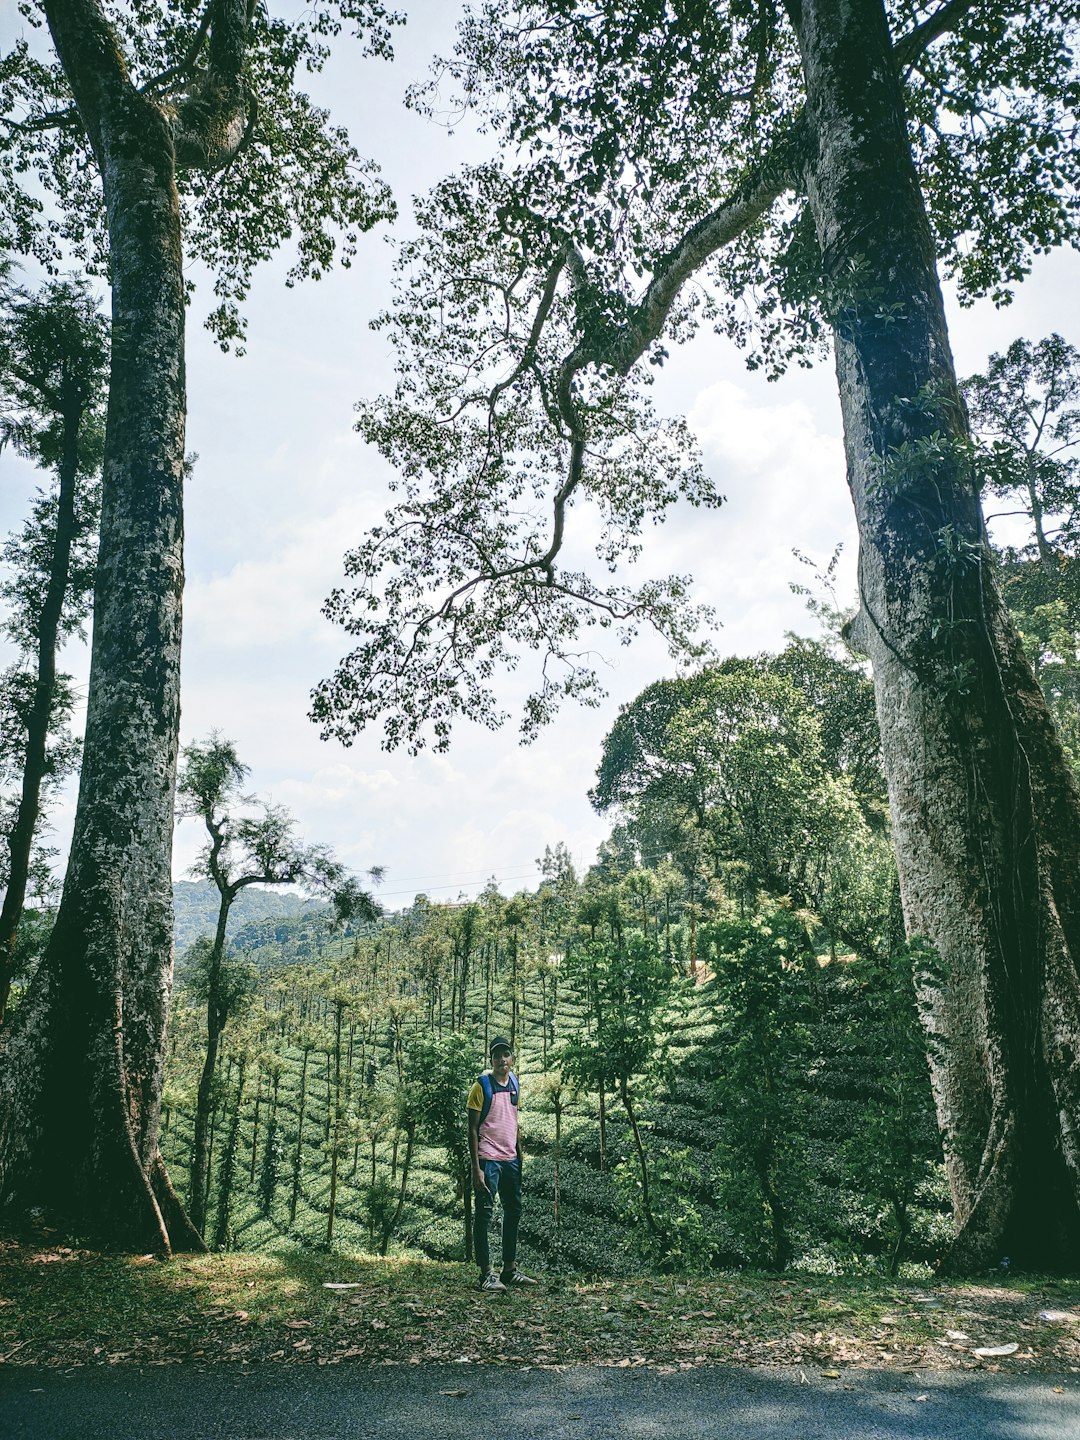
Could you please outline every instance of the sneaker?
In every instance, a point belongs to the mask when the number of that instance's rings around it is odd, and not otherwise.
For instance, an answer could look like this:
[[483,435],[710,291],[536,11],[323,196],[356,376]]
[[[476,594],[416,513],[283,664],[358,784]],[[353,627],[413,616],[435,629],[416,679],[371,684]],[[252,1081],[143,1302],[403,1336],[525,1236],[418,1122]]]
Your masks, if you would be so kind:
[[483,1291],[494,1292],[506,1291],[507,1287],[499,1276],[493,1271],[491,1271],[479,1281],[479,1289]]
[[506,1288],[519,1286],[526,1287],[535,1287],[539,1282],[518,1269],[511,1273],[500,1277],[503,1287]]

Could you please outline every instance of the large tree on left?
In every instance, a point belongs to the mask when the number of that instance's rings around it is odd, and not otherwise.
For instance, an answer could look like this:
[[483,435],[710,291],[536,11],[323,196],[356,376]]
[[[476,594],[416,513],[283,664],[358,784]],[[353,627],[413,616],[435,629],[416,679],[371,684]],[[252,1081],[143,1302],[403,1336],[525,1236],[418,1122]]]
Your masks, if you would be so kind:
[[292,234],[298,256],[292,275],[318,275],[341,246],[347,261],[360,230],[391,213],[389,197],[347,140],[295,85],[299,70],[318,70],[326,53],[321,38],[347,23],[368,25],[367,50],[387,53],[387,14],[377,0],[316,4],[290,24],[243,0],[139,0],[123,7],[92,0],[43,0],[20,7],[30,24],[47,24],[57,60],[41,59],[23,39],[0,63],[0,99],[6,119],[0,134],[0,243],[50,264],[72,254],[106,270],[111,283],[113,339],[87,723],[74,835],[59,913],[49,948],[0,1052],[0,1198],[9,1214],[37,1205],[112,1245],[163,1248],[202,1244],[175,1196],[158,1152],[158,1118],[172,962],[171,836],[178,737],[185,417],[183,250],[213,267],[218,305],[211,323],[225,346],[242,334],[238,313],[254,265]]

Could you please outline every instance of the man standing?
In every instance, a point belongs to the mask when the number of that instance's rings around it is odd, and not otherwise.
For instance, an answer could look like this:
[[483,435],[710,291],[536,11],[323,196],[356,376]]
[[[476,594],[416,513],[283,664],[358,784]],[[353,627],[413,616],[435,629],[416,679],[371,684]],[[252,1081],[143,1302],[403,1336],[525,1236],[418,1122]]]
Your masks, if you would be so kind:
[[[472,1176],[475,1199],[474,1226],[474,1254],[480,1270],[480,1289],[499,1292],[513,1286],[531,1286],[537,1282],[516,1268],[517,1239],[521,1206],[521,1152],[518,1125],[519,1086],[512,1069],[513,1056],[509,1040],[497,1036],[490,1045],[491,1069],[474,1082],[467,1099]],[[502,1267],[499,1275],[490,1267],[489,1230],[496,1195],[502,1203]]]

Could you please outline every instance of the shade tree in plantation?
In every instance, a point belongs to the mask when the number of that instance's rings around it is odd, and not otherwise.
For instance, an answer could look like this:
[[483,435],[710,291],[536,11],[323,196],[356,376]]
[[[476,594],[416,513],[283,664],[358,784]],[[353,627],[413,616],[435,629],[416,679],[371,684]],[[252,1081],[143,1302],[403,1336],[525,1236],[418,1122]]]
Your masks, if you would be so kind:
[[717,1076],[713,1083],[718,1124],[717,1157],[720,1193],[742,1251],[754,1264],[782,1271],[792,1257],[796,1214],[803,1206],[807,1180],[806,1129],[808,1097],[799,1083],[806,1071],[809,1047],[808,998],[801,955],[804,945],[804,924],[786,903],[765,901],[746,912],[730,904],[703,929],[703,948],[715,973],[714,1000],[719,1018]]
[[4,281],[0,285],[0,441],[51,475],[48,483],[36,492],[27,521],[7,541],[1,554],[9,572],[0,589],[7,608],[1,628],[20,656],[0,677],[0,755],[5,791],[2,814],[4,850],[0,865],[5,891],[0,917],[0,1025],[4,1018],[19,946],[19,933],[27,895],[51,889],[50,866],[37,843],[47,794],[71,771],[78,751],[68,726],[75,701],[69,677],[58,671],[58,654],[65,640],[78,632],[87,618],[94,571],[109,340],[107,324],[86,281],[52,281],[34,292]]
[[472,1259],[472,1218],[473,1202],[467,1114],[463,1100],[483,1063],[476,1043],[470,1035],[459,1032],[445,1036],[418,1036],[411,1047],[409,1063],[409,1079],[414,1088],[419,1126],[426,1139],[442,1151],[457,1197],[463,1204],[463,1239],[465,1260]]
[[160,0],[128,7],[108,0],[22,0],[27,28],[0,64],[0,245],[49,267],[75,258],[110,276],[112,297],[112,346],[87,724],[71,855],[51,943],[21,1010],[19,1033],[4,1037],[0,1199],[17,1210],[38,1204],[115,1243],[168,1250],[174,1242],[197,1243],[161,1161],[157,1144],[164,1033],[171,978],[171,836],[178,739],[185,399],[185,263],[205,263],[217,298],[210,325],[224,346],[241,337],[240,310],[256,265],[287,242],[293,253],[290,281],[317,277],[337,259],[349,263],[360,232],[392,212],[387,191],[341,129],[304,93],[303,77],[322,68],[329,36],[357,30],[368,53],[389,54],[388,14],[378,0],[317,3],[293,20],[246,0]]
[[[436,109],[464,100],[496,136],[503,158],[448,177],[417,208],[418,237],[402,247],[398,302],[382,322],[401,358],[396,391],[363,407],[359,428],[399,472],[397,504],[346,559],[350,580],[326,606],[356,644],[314,699],[325,731],[344,736],[379,718],[388,743],[445,742],[455,717],[498,718],[492,674],[533,647],[543,663],[522,723],[529,734],[563,697],[595,698],[597,679],[580,632],[596,624],[628,638],[648,618],[677,646],[693,635],[685,577],[630,586],[617,570],[676,495],[714,502],[686,431],[656,419],[646,402],[650,368],[703,324],[714,324],[772,376],[831,349],[843,417],[847,470],[859,531],[859,609],[851,639],[871,660],[906,928],[934,944],[943,963],[922,989],[937,1109],[945,1141],[956,1231],[945,1268],[980,1267],[1001,1255],[1060,1265],[1080,1241],[1080,1003],[1080,793],[1002,597],[982,518],[970,433],[950,352],[938,266],[954,281],[961,299],[1006,299],[1040,252],[1077,239],[1077,0],[797,0],[670,5],[493,0],[465,16],[455,50],[413,102]],[[575,506],[598,518],[600,577],[570,569],[561,552]]]
[[[619,813],[651,865],[669,852],[680,864],[690,885],[700,856],[707,855],[711,873],[732,894],[752,901],[759,891],[791,896],[799,906],[823,910],[836,867],[850,846],[866,839],[867,826],[849,778],[838,763],[838,736],[830,754],[823,743],[820,711],[768,657],[755,660],[731,659],[683,678],[655,682],[622,710],[605,740],[591,800],[598,811]],[[834,920],[842,932],[849,917],[838,912]],[[822,668],[837,663],[818,656]]]
[[[208,1134],[219,1045],[226,1024],[245,998],[242,962],[230,962],[226,949],[229,914],[238,894],[251,885],[294,886],[332,897],[338,918],[375,920],[379,907],[323,845],[305,845],[295,837],[295,822],[283,807],[255,802],[241,791],[249,769],[240,762],[233,744],[216,732],[206,741],[185,746],[177,793],[180,813],[200,819],[208,836],[192,874],[210,879],[218,891],[219,901],[215,933],[199,958],[198,977],[199,995],[206,1003],[206,1046],[197,1095],[188,1210],[191,1224],[201,1234],[205,1226],[208,1182]],[[340,1073],[340,1010],[336,1054]]]
[[[640,1110],[641,1088],[656,1080],[663,1066],[662,1027],[665,1006],[671,997],[675,977],[659,946],[642,931],[629,932],[621,923],[604,935],[581,939],[568,950],[566,965],[568,975],[582,986],[589,1008],[588,1024],[556,1051],[553,1062],[573,1086],[601,1095],[617,1095],[629,1124],[635,1158],[635,1184],[640,1218],[654,1243],[664,1250],[665,1236],[653,1203],[649,1161],[642,1133]],[[608,895],[609,914],[617,912],[626,895]],[[624,913],[626,927],[634,923],[630,904]]]

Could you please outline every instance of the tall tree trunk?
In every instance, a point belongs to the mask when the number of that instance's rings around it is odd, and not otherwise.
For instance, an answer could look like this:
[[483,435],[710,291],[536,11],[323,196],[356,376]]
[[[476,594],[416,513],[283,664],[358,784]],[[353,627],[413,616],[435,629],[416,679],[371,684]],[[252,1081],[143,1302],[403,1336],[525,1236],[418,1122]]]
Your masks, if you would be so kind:
[[98,8],[75,0],[46,0],[44,10],[102,174],[110,245],[113,344],[86,734],[71,854],[56,926],[15,1032],[5,1037],[3,1118],[0,1122],[0,1198],[15,1208],[38,1204],[116,1245],[161,1249],[202,1244],[185,1220],[157,1153],[165,1028],[172,972],[171,850],[178,727],[182,549],[182,488],[185,422],[183,277],[172,137],[162,111],[131,85]]
[[1028,1263],[1060,1266],[1080,1245],[1080,980],[1080,795],[996,584],[968,455],[966,418],[958,395],[930,233],[906,134],[902,94],[880,0],[789,0],[803,59],[813,156],[805,177],[823,259],[833,323],[849,480],[860,530],[860,610],[854,633],[872,660],[906,926],[934,942],[940,963],[921,977],[920,1002],[929,1039],[932,1083],[945,1144],[957,1232],[945,1266],[958,1271],[979,1267],[1007,1252]]

